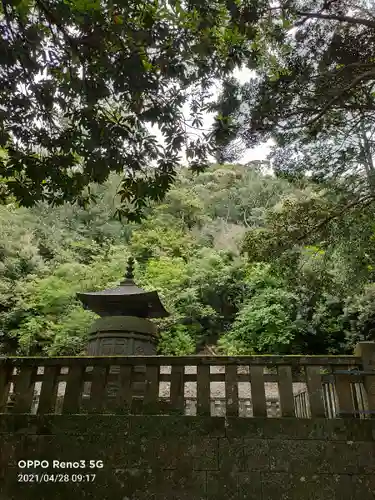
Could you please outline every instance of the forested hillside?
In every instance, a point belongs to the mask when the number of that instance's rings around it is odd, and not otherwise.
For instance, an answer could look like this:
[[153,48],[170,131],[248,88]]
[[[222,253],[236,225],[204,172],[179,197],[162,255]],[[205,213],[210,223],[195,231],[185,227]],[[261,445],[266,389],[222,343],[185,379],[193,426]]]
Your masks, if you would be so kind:
[[[105,184],[92,186],[98,200],[85,209],[68,203],[55,209],[42,203],[32,208],[19,208],[11,204],[0,206],[0,344],[2,353],[65,355],[82,353],[85,346],[87,329],[96,316],[83,309],[75,297],[76,292],[102,289],[115,285],[124,274],[127,258],[131,253],[137,261],[136,282],[147,289],[157,289],[171,317],[159,321],[160,335],[159,352],[166,354],[189,354],[209,344],[217,352],[230,354],[261,353],[347,353],[358,340],[375,338],[375,233],[373,208],[351,209],[331,215],[331,205],[337,206],[336,196],[305,177],[293,182],[264,173],[261,163],[253,162],[247,165],[214,165],[199,176],[183,169],[164,201],[153,205],[142,223],[122,222],[115,216],[119,201],[116,194],[120,178],[113,174]],[[310,226],[328,215],[330,219],[321,231],[312,230]]]

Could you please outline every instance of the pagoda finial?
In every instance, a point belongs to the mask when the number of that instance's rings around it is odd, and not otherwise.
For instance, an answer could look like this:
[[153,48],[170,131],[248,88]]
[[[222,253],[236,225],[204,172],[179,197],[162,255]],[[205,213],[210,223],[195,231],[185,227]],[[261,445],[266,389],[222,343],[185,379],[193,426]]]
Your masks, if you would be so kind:
[[134,265],[135,261],[133,257],[131,255],[128,259],[127,264],[127,268],[125,278],[128,280],[133,280],[134,276]]

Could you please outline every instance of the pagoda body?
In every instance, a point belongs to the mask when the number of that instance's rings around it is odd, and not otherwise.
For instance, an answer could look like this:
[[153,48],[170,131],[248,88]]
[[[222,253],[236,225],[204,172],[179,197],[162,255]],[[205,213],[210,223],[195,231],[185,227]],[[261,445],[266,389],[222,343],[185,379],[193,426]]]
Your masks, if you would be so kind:
[[115,288],[97,292],[76,294],[85,307],[101,316],[93,324],[89,331],[90,337],[87,349],[87,355],[92,356],[141,355],[156,355],[156,341],[157,331],[155,326],[150,319],[170,316],[164,308],[156,291],[148,292],[136,286],[133,280],[134,259],[130,258],[125,279]]

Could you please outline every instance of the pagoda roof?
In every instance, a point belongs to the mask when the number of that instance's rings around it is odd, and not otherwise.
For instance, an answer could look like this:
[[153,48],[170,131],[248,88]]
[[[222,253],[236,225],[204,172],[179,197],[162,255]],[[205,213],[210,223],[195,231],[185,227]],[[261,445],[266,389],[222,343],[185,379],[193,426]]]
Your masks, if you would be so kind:
[[141,288],[136,285],[133,281],[129,280],[129,283],[123,282],[119,284],[121,285],[111,289],[106,289],[101,291],[85,293],[86,294],[78,294],[81,295],[103,296],[110,295],[124,296],[129,295],[142,295],[151,293]]
[[77,298],[83,303],[86,308],[91,310],[101,316],[122,315],[136,316],[146,318],[155,318],[168,317],[169,315],[160,300],[157,291],[146,291],[135,284],[133,280],[133,270],[134,260],[129,258],[127,274],[125,278],[117,287],[100,291],[84,293],[78,293]]

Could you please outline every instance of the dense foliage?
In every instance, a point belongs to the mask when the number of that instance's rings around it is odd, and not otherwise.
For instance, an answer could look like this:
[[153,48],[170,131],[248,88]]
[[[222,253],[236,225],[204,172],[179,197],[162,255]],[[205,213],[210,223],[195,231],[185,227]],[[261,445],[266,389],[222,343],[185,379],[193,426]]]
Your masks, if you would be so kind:
[[[373,122],[375,69],[374,51],[375,47],[375,4],[373,0],[281,0],[264,12],[262,2],[255,2],[260,16],[255,23],[258,29],[253,45],[261,46],[261,56],[255,65],[256,73],[249,81],[241,86],[234,79],[224,90],[220,103],[222,112],[231,123],[233,131],[239,134],[248,146],[272,136],[280,146],[297,142],[299,146],[308,143],[317,138],[328,139],[329,132],[345,135],[354,128],[368,127]],[[233,137],[221,134],[224,143]]]
[[[374,0],[215,0],[148,0],[141,2],[116,2],[104,0],[19,0],[0,4],[0,199],[5,200],[12,196],[25,207],[43,200],[53,204],[76,200],[85,204],[92,196],[88,188],[92,182],[104,182],[113,171],[122,175],[119,192],[122,202],[120,213],[137,219],[148,200],[160,200],[175,178],[182,150],[186,151],[189,164],[195,170],[201,170],[207,163],[208,154],[214,152],[218,160],[235,158],[232,140],[240,137],[247,147],[272,136],[276,140],[285,161],[278,163],[282,172],[301,171],[304,155],[313,156],[317,173],[326,173],[326,157],[334,158],[328,170],[342,171],[342,159],[350,167],[360,151],[369,183],[374,186],[374,170],[370,153],[372,144],[365,134],[373,126],[375,65],[374,58],[375,38]],[[232,70],[241,66],[256,70],[256,75],[242,87],[233,79]],[[193,135],[203,124],[203,115],[208,109],[216,113],[214,128],[202,136]],[[342,136],[347,137],[354,129],[361,138],[359,146],[350,141],[343,147],[338,147]],[[157,124],[165,140],[165,147],[160,147],[148,128]],[[216,103],[212,96],[213,83],[222,83],[223,93]],[[315,138],[324,143],[323,154],[318,144],[304,151]],[[191,114],[187,118],[182,110],[188,102]]]
[[272,239],[258,240],[251,254],[248,244],[245,253],[241,253],[244,242],[264,231],[273,232],[274,238],[278,238],[278,226],[285,221],[290,225],[295,217],[294,200],[315,198],[322,203],[313,185],[296,186],[285,180],[264,174],[255,162],[247,166],[229,165],[212,167],[198,177],[184,170],[164,201],[153,206],[143,223],[122,223],[112,217],[119,200],[115,195],[119,177],[113,175],[105,185],[92,187],[99,201],[85,209],[69,204],[54,209],[42,203],[31,209],[3,206],[0,211],[1,244],[0,295],[1,346],[4,352],[62,354],[78,354],[84,351],[87,330],[95,316],[82,308],[74,296],[78,291],[99,289],[117,284],[125,270],[127,256],[131,254],[137,259],[136,281],[147,289],[157,289],[171,317],[158,321],[160,334],[159,349],[161,353],[176,354],[193,353],[207,345],[222,353],[325,353],[350,352],[357,340],[373,338],[375,325],[374,301],[375,241],[373,221],[369,214],[348,215],[345,221],[349,231],[336,232],[336,238],[316,245],[297,245],[280,255],[271,251]]
[[[195,171],[206,164],[208,144],[190,133],[202,125],[202,114],[214,78],[220,78],[233,70],[243,59],[256,57],[257,50],[249,50],[251,33],[247,31],[246,13],[240,2],[212,1],[148,0],[140,2],[116,2],[104,0],[23,0],[0,3],[0,147],[5,150],[0,162],[1,197],[13,196],[26,207],[43,200],[53,203],[76,200],[84,203],[90,195],[86,190],[91,182],[104,182],[111,172],[122,173],[121,197],[123,201],[122,212],[135,218],[147,201],[160,198],[174,179],[182,147],[187,149],[190,165]],[[160,147],[148,125],[158,125],[165,140],[165,147]],[[191,116],[184,116],[183,107],[190,100]],[[235,16],[231,13],[233,5],[240,9]],[[156,168],[150,169],[152,162]]]

